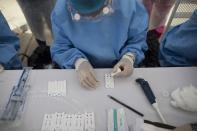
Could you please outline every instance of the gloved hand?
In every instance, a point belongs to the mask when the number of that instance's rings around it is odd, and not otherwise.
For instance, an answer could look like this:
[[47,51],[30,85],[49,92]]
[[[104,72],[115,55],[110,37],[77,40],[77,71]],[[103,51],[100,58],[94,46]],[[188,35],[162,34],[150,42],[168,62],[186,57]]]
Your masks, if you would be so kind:
[[189,125],[183,125],[185,126],[178,127],[172,131],[192,131],[192,129],[191,125],[187,124]]
[[[130,57],[131,56],[124,55],[120,61],[114,66],[113,71],[112,73],[116,74],[114,76],[120,77],[121,76],[126,76],[124,77],[129,76],[133,73],[134,66],[133,68],[134,61],[134,58]],[[122,71],[118,72],[119,68],[120,70]],[[116,73],[117,72],[119,73]]]
[[97,80],[94,72],[92,67],[88,61],[86,60],[87,61],[82,61],[76,68],[80,81],[81,85],[88,88],[94,88],[98,85],[98,81]]
[[184,110],[193,112],[197,112],[197,88],[196,88],[192,86],[184,88],[181,89],[179,87],[178,89],[172,92],[171,96],[172,98],[171,105],[175,107],[180,108]]

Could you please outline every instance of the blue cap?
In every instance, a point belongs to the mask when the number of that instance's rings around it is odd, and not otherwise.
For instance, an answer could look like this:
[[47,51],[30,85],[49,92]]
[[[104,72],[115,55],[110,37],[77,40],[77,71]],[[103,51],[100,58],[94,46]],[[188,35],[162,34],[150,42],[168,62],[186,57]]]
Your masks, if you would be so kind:
[[97,11],[103,7],[105,3],[106,0],[70,0],[71,4],[75,10],[76,10],[80,13],[85,14],[89,14]]

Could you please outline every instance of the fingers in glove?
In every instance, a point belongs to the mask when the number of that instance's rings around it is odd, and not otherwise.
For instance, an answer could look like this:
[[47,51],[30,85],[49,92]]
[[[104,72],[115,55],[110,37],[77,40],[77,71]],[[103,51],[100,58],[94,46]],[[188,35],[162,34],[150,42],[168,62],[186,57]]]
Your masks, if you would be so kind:
[[90,88],[91,86],[91,85],[88,81],[88,74],[86,73],[81,73],[80,76],[81,85],[87,88]]
[[129,66],[131,65],[125,65],[124,68],[124,72],[123,70],[124,76],[130,76],[131,75],[133,71],[132,67]]
[[88,84],[85,80],[82,80],[81,83],[82,86],[88,89],[90,89],[89,85]]
[[126,76],[124,77],[132,75],[131,74],[131,68],[124,64],[120,65],[119,67],[121,70],[121,72],[117,73],[117,76]]
[[118,72],[118,69],[120,69],[119,66],[119,64],[118,64],[114,66],[112,73],[114,73]]
[[84,84],[82,84],[86,87],[91,88],[95,88],[97,85],[97,81],[94,75],[90,72],[89,72],[85,75],[87,76],[84,76],[82,81],[83,81]]
[[95,81],[92,77],[88,77],[87,80],[91,88],[95,88],[97,85],[97,81]]
[[133,74],[134,68],[132,67],[130,68],[129,69],[129,73],[128,74],[129,76]]
[[93,89],[94,87],[94,86],[89,80],[89,78],[87,78],[82,81],[82,85],[88,89]]
[[175,101],[171,101],[170,103],[172,106],[177,108],[178,107],[176,102]]
[[91,77],[89,79],[94,86],[95,87],[97,87],[99,84],[99,82],[96,78],[95,74],[92,72],[90,74]]
[[94,88],[94,84],[92,83],[89,76],[87,77],[86,77],[85,81],[90,88]]
[[123,72],[124,68],[121,64],[117,64],[114,68],[112,74],[114,74],[114,76],[118,77],[122,75],[122,70]]
[[94,81],[96,81],[98,83],[99,82],[96,78],[96,76],[94,72],[92,71],[91,70],[90,74]]

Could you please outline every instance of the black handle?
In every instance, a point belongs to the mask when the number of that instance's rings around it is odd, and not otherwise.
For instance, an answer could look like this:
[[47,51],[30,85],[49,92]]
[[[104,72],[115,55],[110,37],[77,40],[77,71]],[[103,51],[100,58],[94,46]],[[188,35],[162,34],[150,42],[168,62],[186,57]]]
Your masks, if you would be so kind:
[[151,88],[150,87],[149,83],[143,79],[142,78],[138,78],[137,80],[136,78],[136,83],[137,81],[138,85],[139,83],[144,92],[146,96],[151,104],[156,103],[156,98]]

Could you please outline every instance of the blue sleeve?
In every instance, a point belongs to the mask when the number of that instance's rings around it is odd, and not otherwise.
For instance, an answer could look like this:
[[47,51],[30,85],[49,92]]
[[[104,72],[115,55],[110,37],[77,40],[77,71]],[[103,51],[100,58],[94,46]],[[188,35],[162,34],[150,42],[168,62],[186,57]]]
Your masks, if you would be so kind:
[[148,26],[148,15],[144,7],[140,3],[136,2],[136,8],[131,19],[130,24],[128,35],[128,39],[126,43],[126,45],[123,49],[121,53],[121,56],[129,52],[133,53],[135,56],[135,66],[137,66],[144,58],[144,52],[148,49],[146,41],[146,38]]
[[2,13],[0,11],[0,55],[0,64],[2,64],[3,65],[5,69],[18,69],[22,68],[21,62],[20,61],[17,56],[17,51],[19,48],[19,40],[14,33],[10,30],[9,26],[4,17]]
[[51,47],[51,53],[53,62],[54,62],[60,66],[60,68],[68,68],[66,69],[74,68],[75,61],[79,58],[86,58],[86,57],[81,51],[74,47],[74,46],[70,40],[67,37],[60,25],[61,25],[61,21],[60,18],[61,16],[58,17],[55,12],[54,10],[51,17],[52,22],[52,26],[54,39],[53,45]]
[[197,48],[197,9],[196,9],[191,17],[187,21],[172,28],[167,32],[166,33],[161,41],[160,48],[159,57],[159,61],[161,66],[197,66],[197,52],[196,54]]

